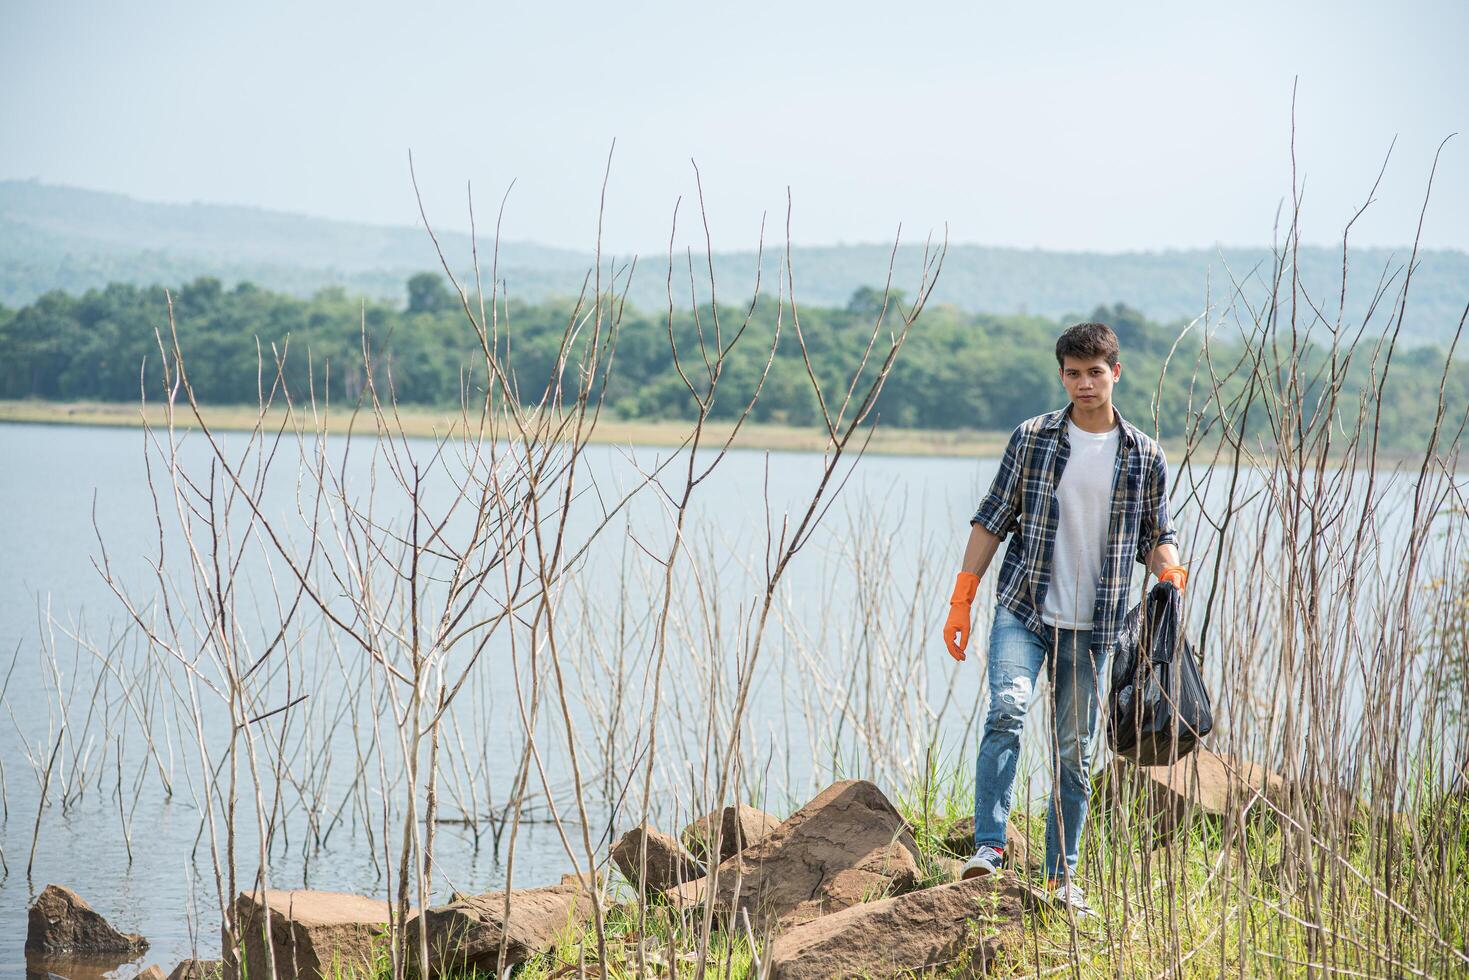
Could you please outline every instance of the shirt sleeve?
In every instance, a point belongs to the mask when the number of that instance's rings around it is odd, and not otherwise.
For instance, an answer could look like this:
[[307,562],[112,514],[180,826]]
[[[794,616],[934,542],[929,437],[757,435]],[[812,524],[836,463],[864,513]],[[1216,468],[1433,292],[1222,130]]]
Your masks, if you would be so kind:
[[1148,555],[1157,547],[1163,544],[1177,544],[1178,538],[1170,513],[1168,498],[1168,478],[1166,457],[1159,446],[1145,481],[1139,536],[1136,558],[1138,563],[1146,565]]
[[999,469],[988,492],[981,502],[970,522],[971,526],[980,524],[1003,541],[1011,531],[1018,528],[1023,480],[1020,462],[1021,449],[1024,439],[1023,427],[1017,427],[1012,433],[1002,458]]

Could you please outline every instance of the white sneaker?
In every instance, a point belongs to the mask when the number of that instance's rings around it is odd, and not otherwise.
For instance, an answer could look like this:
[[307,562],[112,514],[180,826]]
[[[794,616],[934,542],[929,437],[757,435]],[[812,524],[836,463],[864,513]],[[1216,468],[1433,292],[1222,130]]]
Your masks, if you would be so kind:
[[995,874],[999,869],[1003,859],[1003,851],[987,844],[979,847],[978,851],[963,865],[960,875],[960,881]]
[[1073,881],[1056,887],[1051,890],[1050,896],[1053,903],[1064,909],[1068,909],[1079,917],[1098,916],[1097,912],[1088,905],[1081,887]]

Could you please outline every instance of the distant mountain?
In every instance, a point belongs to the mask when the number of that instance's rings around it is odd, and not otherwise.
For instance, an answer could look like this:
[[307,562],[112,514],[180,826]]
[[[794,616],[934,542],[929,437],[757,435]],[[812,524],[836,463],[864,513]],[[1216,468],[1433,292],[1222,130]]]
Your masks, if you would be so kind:
[[[331,285],[378,297],[402,297],[407,276],[439,265],[432,243],[425,230],[349,223],[253,208],[203,204],[178,205],[143,202],[122,195],[49,185],[33,181],[0,181],[0,302],[15,306],[53,288],[75,292],[118,280],[137,284],[174,283],[209,274],[230,282],[244,280],[303,295]],[[523,271],[532,280],[532,292],[543,293],[579,277],[587,261],[579,252],[509,241],[500,246],[502,268]],[[447,255],[469,257],[469,237],[451,232],[440,236]]]
[[[355,224],[255,208],[197,203],[185,205],[143,202],[123,195],[24,181],[0,181],[0,218],[9,226],[29,227],[53,244],[63,244],[76,250],[108,253],[146,251],[238,263],[342,270],[350,272],[406,268],[419,270],[437,261],[431,242],[423,229]],[[580,268],[584,261],[581,253],[515,241],[502,245],[501,256],[514,264],[545,268]],[[448,250],[468,249],[468,236],[449,232],[440,238]]]
[[[230,283],[243,280],[304,296],[329,286],[380,298],[402,299],[407,276],[439,265],[431,241],[422,228],[372,226],[244,207],[148,203],[120,195],[24,181],[0,181],[0,302],[15,307],[55,288],[77,293],[113,281],[142,284],[179,282],[209,274]],[[1053,318],[1084,314],[1099,305],[1123,302],[1163,322],[1198,316],[1208,294],[1216,306],[1232,298],[1231,279],[1239,281],[1250,307],[1265,306],[1270,259],[1267,249],[1181,250],[1111,254],[957,245],[949,250],[933,301],[996,313],[1028,312]],[[1469,254],[1455,249],[1420,252],[1403,335],[1410,342],[1444,342],[1451,336],[1469,300]],[[881,285],[888,271],[889,244],[793,248],[796,294],[804,302],[840,306],[860,286]],[[513,296],[531,300],[580,291],[592,254],[522,242],[501,242],[499,268]],[[1376,333],[1386,326],[1410,250],[1370,248],[1352,251],[1345,322],[1354,323],[1368,310],[1380,281],[1392,285],[1372,316]],[[1318,307],[1334,319],[1340,293],[1341,249],[1302,247],[1299,276]],[[715,253],[715,274],[722,300],[748,299],[757,269],[753,251]],[[629,294],[636,305],[656,310],[667,304],[666,257],[643,256]],[[903,245],[894,264],[894,286],[912,292],[920,273],[922,246]],[[450,232],[439,237],[456,268],[469,268],[469,236]],[[762,289],[775,290],[784,251],[774,246],[765,253]],[[674,302],[689,303],[688,270],[675,270]],[[706,297],[704,263],[695,259],[699,296]],[[481,241],[481,262],[488,275],[487,242]]]

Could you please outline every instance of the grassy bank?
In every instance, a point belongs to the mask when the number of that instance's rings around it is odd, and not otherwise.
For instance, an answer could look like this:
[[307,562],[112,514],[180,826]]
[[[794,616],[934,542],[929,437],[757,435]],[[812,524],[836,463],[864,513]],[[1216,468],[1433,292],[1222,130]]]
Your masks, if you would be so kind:
[[[0,400],[0,423],[16,423],[127,427],[141,427],[144,421],[159,426],[166,424],[164,406],[155,403],[143,408],[134,403]],[[871,454],[966,458],[1001,456],[1009,435],[1007,431],[907,429],[878,425],[866,450]],[[620,420],[604,414],[588,441],[595,444],[658,446],[679,446],[688,436],[691,423],[677,420]],[[739,449],[804,452],[820,452],[827,448],[826,434],[820,429],[776,424],[746,422],[732,444]],[[462,417],[454,410],[409,406],[398,410],[402,433],[414,437],[435,437],[462,425]],[[222,431],[250,431],[258,422],[257,409],[249,405],[213,405],[204,407],[204,417],[211,429]],[[349,409],[333,409],[330,429],[337,433],[369,434],[375,426],[370,413],[361,413],[353,423]],[[1389,446],[1379,452],[1379,463],[1388,466],[1421,459],[1421,452]],[[705,425],[704,446],[719,446],[729,435],[732,423],[713,420]],[[1163,439],[1162,444],[1171,461],[1181,460],[1186,448],[1183,440]],[[177,410],[176,425],[184,430],[193,427],[186,405]],[[270,426],[279,427],[284,419],[283,409],[267,413]],[[1331,463],[1339,462],[1340,452],[1329,454]],[[1260,445],[1255,451],[1270,452],[1270,445]]]
[[[1301,857],[1279,828],[1194,824],[1164,847],[1155,847],[1143,826],[1133,823],[1092,840],[1080,873],[1098,916],[1078,919],[1046,904],[1033,907],[1022,920],[1023,937],[1007,945],[989,971],[995,977],[1069,976],[1078,978],[1265,976],[1449,976],[1463,970],[1463,914],[1469,903],[1462,801],[1445,800],[1404,821],[1394,852],[1392,883],[1382,878],[1371,856],[1387,844],[1368,820],[1352,824],[1350,851]],[[639,976],[637,950],[642,945],[651,976],[672,976],[665,964],[678,961],[677,977],[696,977],[698,956],[694,930],[659,906],[640,937],[630,899],[609,916],[609,961],[604,974],[596,960],[596,936],[590,931],[565,937],[555,950],[535,958],[518,974],[526,980],[572,976],[604,976],[624,980]],[[755,980],[761,951],[739,936],[720,932],[711,944],[706,974]],[[1436,894],[1401,887],[1422,876],[1427,852],[1443,859],[1450,887]],[[1322,915],[1323,904],[1362,923],[1397,920],[1374,938]],[[1016,814],[1037,852],[1044,852],[1044,813]],[[915,975],[938,980],[973,976],[962,953],[957,963]],[[930,868],[953,860],[927,837],[924,858]],[[1038,890],[1043,880],[1034,872],[1024,877]]]
[[[57,402],[33,400],[0,401],[0,422],[131,427],[165,424],[164,406],[155,404],[143,409],[138,404],[95,402]],[[1002,452],[1009,433],[968,430],[944,431],[878,427],[866,451],[879,454],[960,457],[997,456]],[[657,446],[678,446],[689,435],[690,423],[670,420],[630,421],[603,416],[589,441],[601,444]],[[742,449],[819,452],[826,448],[826,434],[819,429],[763,423],[745,423],[733,444]],[[406,435],[428,437],[446,433],[463,422],[456,410],[405,406],[398,413]],[[211,428],[226,431],[250,430],[258,423],[255,406],[206,406],[203,417]],[[728,422],[712,421],[705,426],[705,445],[721,445],[733,426]],[[350,409],[333,409],[332,430],[348,432]],[[351,428],[361,435],[375,428],[371,414],[362,413]],[[285,417],[282,410],[272,410],[267,416],[272,426],[279,426]],[[178,426],[188,428],[190,422],[186,405],[178,411]]]
[[[1462,793],[1414,799],[1409,812],[1390,814],[1350,806],[1340,827],[1321,817],[1292,831],[1289,810],[1259,813],[1246,820],[1194,815],[1162,838],[1136,798],[1110,802],[1099,791],[1085,838],[1080,876],[1098,916],[1077,919],[1041,900],[1026,911],[987,972],[995,977],[1070,977],[1367,976],[1455,976],[1465,970],[1465,917],[1469,902],[1469,800]],[[598,962],[598,940],[592,928],[566,930],[552,949],[535,956],[515,973],[522,980],[711,976],[756,980],[769,975],[769,939],[738,929],[716,928],[702,957],[697,913],[680,913],[654,897],[641,924],[633,887],[617,879],[605,911],[606,961]],[[896,801],[919,845],[923,888],[952,882],[957,861],[943,842],[973,809],[968,768],[907,787]],[[1043,882],[1038,866],[1044,852],[1045,814],[1039,810],[1012,814],[1030,845],[1031,867],[1018,873],[1037,896]],[[974,976],[964,950],[954,960],[905,979],[950,980]],[[372,974],[343,971],[335,980],[390,980],[391,967],[385,955]],[[1424,888],[1424,875],[1442,873],[1445,888]],[[450,973],[450,980],[489,979],[489,972]]]

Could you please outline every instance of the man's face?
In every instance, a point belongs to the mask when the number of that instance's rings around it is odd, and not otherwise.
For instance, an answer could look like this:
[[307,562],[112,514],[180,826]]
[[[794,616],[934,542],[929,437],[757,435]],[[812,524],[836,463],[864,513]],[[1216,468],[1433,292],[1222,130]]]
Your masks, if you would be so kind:
[[1095,408],[1108,403],[1115,383],[1120,379],[1121,365],[1109,366],[1105,358],[1090,360],[1066,356],[1059,371],[1062,382],[1072,402],[1077,406],[1084,409]]

